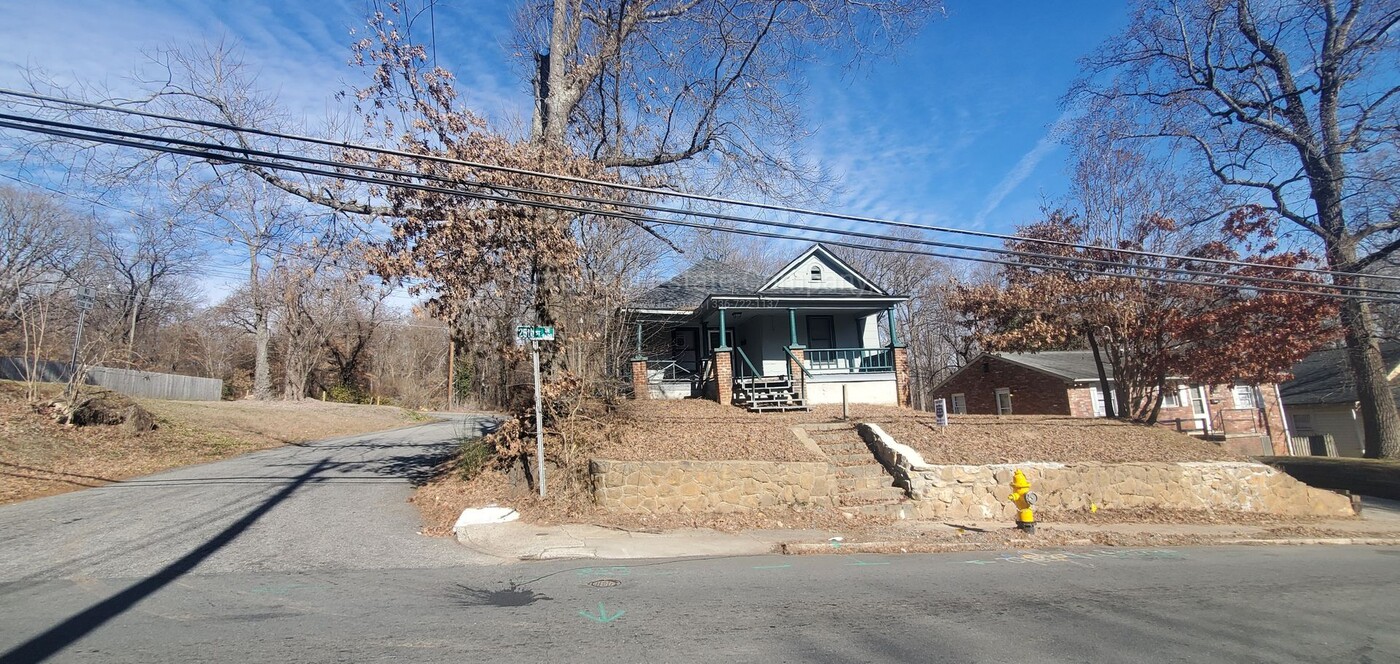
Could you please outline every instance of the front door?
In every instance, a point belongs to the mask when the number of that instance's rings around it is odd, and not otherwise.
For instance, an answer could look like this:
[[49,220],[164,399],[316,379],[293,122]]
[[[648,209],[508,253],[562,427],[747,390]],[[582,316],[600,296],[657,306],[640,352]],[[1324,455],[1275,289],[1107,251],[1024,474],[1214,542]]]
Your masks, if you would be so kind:
[[808,348],[817,349],[829,349],[834,348],[834,318],[830,316],[807,316]]
[[1190,398],[1193,417],[1201,431],[1206,432],[1211,429],[1208,406],[1204,386],[1197,385],[1189,389]]
[[698,370],[698,330],[694,328],[680,328],[672,331],[671,348],[673,361],[680,367],[693,374]]

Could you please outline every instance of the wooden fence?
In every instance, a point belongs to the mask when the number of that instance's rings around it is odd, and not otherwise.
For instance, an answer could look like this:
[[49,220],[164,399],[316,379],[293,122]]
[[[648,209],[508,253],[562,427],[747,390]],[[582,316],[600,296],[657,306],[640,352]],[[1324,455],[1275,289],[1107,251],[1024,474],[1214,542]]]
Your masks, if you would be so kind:
[[[160,399],[200,401],[216,401],[222,398],[223,381],[218,379],[104,367],[87,367],[85,371],[84,384],[94,385],[132,396]],[[38,380],[42,382],[67,382],[72,375],[72,368],[68,363],[40,360],[35,368]],[[28,365],[23,358],[5,357],[0,359],[0,378],[11,380],[26,380],[28,375]]]

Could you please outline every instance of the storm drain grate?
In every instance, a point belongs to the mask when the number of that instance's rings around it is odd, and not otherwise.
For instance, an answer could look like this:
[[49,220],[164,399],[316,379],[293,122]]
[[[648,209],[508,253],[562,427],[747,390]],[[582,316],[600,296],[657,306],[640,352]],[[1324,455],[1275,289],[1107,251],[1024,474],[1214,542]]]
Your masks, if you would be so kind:
[[587,585],[597,588],[610,588],[620,586],[622,582],[616,579],[598,579],[587,583]]

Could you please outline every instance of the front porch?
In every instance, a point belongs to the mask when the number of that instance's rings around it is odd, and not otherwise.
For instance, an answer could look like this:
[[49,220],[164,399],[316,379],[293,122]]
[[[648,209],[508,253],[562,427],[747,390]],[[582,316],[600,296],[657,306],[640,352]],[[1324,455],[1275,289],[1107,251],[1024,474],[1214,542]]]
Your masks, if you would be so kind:
[[908,383],[903,361],[904,353],[891,323],[893,302],[850,301],[794,302],[716,298],[694,312],[648,312],[635,318],[636,352],[632,365],[634,398],[643,399],[705,398],[758,411],[805,410],[814,404],[859,403],[894,405],[907,403]]

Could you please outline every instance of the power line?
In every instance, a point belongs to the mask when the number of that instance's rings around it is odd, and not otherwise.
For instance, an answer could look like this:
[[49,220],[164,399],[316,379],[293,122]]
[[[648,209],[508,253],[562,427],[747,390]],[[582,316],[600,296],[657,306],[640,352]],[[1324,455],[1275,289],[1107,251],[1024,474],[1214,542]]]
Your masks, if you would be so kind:
[[[508,191],[514,193],[559,198],[598,205],[625,207],[805,231],[811,231],[884,241],[894,241],[936,247],[1108,267],[1120,267],[1164,273],[1213,278],[1226,277],[1252,282],[1281,284],[1308,288],[1323,287],[1355,293],[1369,293],[1400,297],[1400,291],[1312,282],[1257,275],[1239,274],[1224,275],[1220,273],[1165,266],[1128,264],[1119,261],[966,245],[916,238],[902,238],[858,231],[818,228],[785,222],[700,212],[565,193],[469,180],[459,181],[440,176],[374,166],[188,140],[0,113],[0,118],[44,126],[185,146],[202,150],[211,150],[284,160],[334,168],[345,168],[375,173],[386,176],[429,180],[457,186],[464,184],[481,188]],[[1237,262],[1235,264],[1273,271],[1286,271],[1294,268],[1251,263]],[[657,219],[629,216],[624,218],[662,223]],[[345,178],[344,174],[316,173],[323,176]],[[1112,253],[1116,250],[1100,247],[1088,247],[1095,250]],[[225,159],[224,155],[209,156],[205,153],[204,158]],[[483,197],[466,192],[453,191],[461,195]],[[80,140],[96,140],[88,136]]]
[[[1400,281],[1400,276],[1383,275],[1302,267],[1284,267],[1234,260],[1191,256],[1131,249],[1112,249],[1043,238],[1027,238],[1008,234],[914,223],[797,207],[719,197],[538,171],[527,169],[365,145],[192,118],[150,112],[141,110],[0,88],[1,95],[164,120],[242,133],[296,141],[331,147],[456,165],[655,195],[810,216],[934,232],[956,234],[1007,241],[1103,251],[1197,263],[1217,264],[1324,275],[1334,278],[1364,278]],[[687,215],[712,216],[701,212],[685,211]]]
[[[0,120],[0,127],[5,127],[94,142],[247,165],[391,187],[398,187],[447,195],[575,213],[604,216],[637,222],[707,229],[780,239],[805,240],[809,238],[741,229],[717,228],[710,225],[651,217],[636,214],[522,199],[407,182],[395,182],[352,173],[337,172],[243,157],[233,154],[215,154],[206,149],[192,149],[85,133],[79,133],[50,127],[26,125]],[[874,246],[824,240],[829,244],[867,250],[923,255],[954,260],[965,260],[1023,268],[1033,268],[1077,274],[1086,274],[1181,285],[1185,281],[1141,274],[1104,272],[1051,264],[1035,265],[985,258]],[[1318,290],[1301,290],[1252,285],[1218,284],[1204,284],[1227,289],[1285,293],[1331,298],[1388,301],[1392,300],[1350,293],[1334,293],[1330,291],[1347,289],[1336,285],[1309,283],[1301,284]],[[1205,273],[1205,276],[1241,281],[1253,279],[1246,275]],[[1085,262],[1084,259],[1047,255],[1054,260],[1071,263]],[[824,234],[845,235],[847,231],[802,228]],[[1149,269],[1144,266],[1114,263],[1114,266],[1132,269]],[[235,152],[224,146],[209,146],[221,152]],[[884,239],[901,242],[907,239],[878,236]],[[359,169],[357,165],[345,164],[344,168]],[[1258,265],[1266,269],[1279,269],[1272,266]],[[171,140],[156,137],[158,141],[167,142]]]

